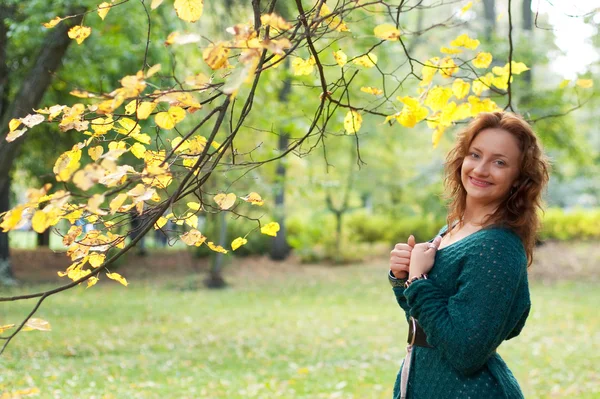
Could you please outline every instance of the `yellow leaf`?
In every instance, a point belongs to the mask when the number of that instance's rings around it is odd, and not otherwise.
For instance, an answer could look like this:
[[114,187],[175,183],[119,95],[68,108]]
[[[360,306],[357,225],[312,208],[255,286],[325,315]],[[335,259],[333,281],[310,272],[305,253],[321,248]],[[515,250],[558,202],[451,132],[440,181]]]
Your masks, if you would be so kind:
[[21,224],[22,220],[22,215],[26,205],[19,205],[4,214],[2,222],[0,226],[3,230],[3,232],[8,232],[16,227]]
[[9,123],[9,131],[12,132],[16,130],[21,124],[22,123],[21,120],[17,119],[11,119]]
[[559,88],[561,89],[565,88],[570,82],[570,80],[569,79],[565,79],[560,83]]
[[436,148],[446,128],[442,126],[438,126],[438,127],[434,132],[432,136],[432,143],[434,148]]
[[239,247],[244,245],[248,242],[247,239],[241,237],[237,237],[239,238],[234,239],[231,244],[232,250],[234,251],[239,248]]
[[[341,32],[349,31],[349,29],[339,16],[336,15],[325,18],[324,21],[329,27]],[[332,14],[331,11],[327,5],[323,3],[321,7],[320,16],[323,17]]]
[[49,322],[42,319],[36,318],[30,318],[25,324],[22,330],[23,331],[30,331],[34,330],[45,331],[51,331],[51,327]]
[[47,229],[48,225],[48,221],[47,214],[41,210],[37,210],[34,214],[31,221],[33,230],[37,232],[38,233],[42,233]]
[[164,129],[173,129],[177,123],[181,122],[185,118],[186,114],[184,110],[181,107],[171,106],[167,112],[162,112],[158,113],[155,117],[155,121],[158,126]]
[[137,100],[131,100],[125,107],[125,114],[127,115],[131,115],[135,112],[136,108]]
[[[511,73],[511,74],[516,75],[521,74],[521,73],[530,69],[524,64],[525,63],[512,61],[511,66],[512,64]],[[508,62],[504,67],[507,72],[508,72]]]
[[138,119],[143,120],[147,119],[152,112],[155,108],[157,104],[153,102],[143,102],[141,103],[140,103],[137,109],[137,115]]
[[226,210],[230,208],[233,206],[237,198],[235,194],[231,193],[227,194],[221,193],[219,194],[218,194],[213,197],[214,201],[218,204],[221,209]]
[[107,212],[99,208],[99,206],[103,203],[105,198],[104,195],[100,194],[94,194],[88,201],[86,209],[90,212],[96,215],[107,215]]
[[460,15],[462,15],[468,11],[472,6],[473,5],[473,1],[469,1],[465,6],[463,6],[460,12]]
[[165,226],[168,221],[169,220],[165,217],[162,216],[158,218],[159,219],[155,222],[154,227],[156,229],[160,229]]
[[16,325],[14,324],[7,324],[9,325],[4,325],[0,326],[0,334],[9,329],[13,328]]
[[94,146],[96,147],[92,147],[88,148],[88,153],[94,162],[95,161],[102,155],[104,150],[102,146]]
[[461,34],[449,44],[452,46],[457,47],[464,47],[472,50],[478,47],[480,43],[479,40],[470,38],[467,34]]
[[30,114],[25,117],[20,119],[23,124],[28,127],[31,128],[43,122],[46,119],[42,116],[44,115],[34,114]]
[[57,16],[50,21],[46,23],[43,23],[43,26],[47,28],[52,28],[62,21],[64,19]]
[[63,241],[63,245],[68,246],[72,244],[75,240],[82,232],[82,228],[83,227],[74,225],[69,228],[69,229],[67,233],[63,238],[62,243]]
[[413,127],[419,122],[426,118],[429,113],[426,107],[421,106],[418,100],[409,96],[403,97],[397,97],[398,100],[402,102],[404,106],[402,110],[398,115],[394,115],[395,119],[402,125],[406,127]]
[[437,66],[439,62],[439,57],[434,57],[425,62],[422,71],[422,80],[419,86],[426,86],[430,84],[435,74],[438,70]]
[[461,99],[465,97],[469,92],[470,88],[470,83],[466,82],[461,79],[455,79],[452,85],[452,91],[454,95],[457,99]]
[[131,146],[130,150],[133,155],[139,159],[144,159],[146,151],[146,147],[143,145],[139,143],[135,143]]
[[391,24],[380,24],[374,28],[374,35],[379,39],[392,41],[397,40],[400,36],[400,32],[395,25]]
[[201,207],[199,203],[197,202],[187,202],[187,206],[191,209],[195,211],[198,211],[200,208]]
[[152,0],[151,6],[151,10],[153,10],[160,6],[162,4],[163,0]]
[[183,217],[184,222],[188,225],[194,229],[198,227],[198,218],[195,214],[189,213]]
[[228,57],[230,50],[224,43],[220,42],[215,45],[211,43],[203,52],[203,59],[213,70],[217,70],[229,66]]
[[344,121],[344,127],[347,134],[354,134],[360,130],[362,123],[362,116],[358,112],[354,110],[350,110],[346,115]]
[[122,285],[127,286],[128,284],[127,280],[119,274],[117,273],[106,273],[106,276],[111,279],[117,281],[122,284]]
[[450,78],[458,69],[453,59],[449,57],[446,57],[440,61],[440,73],[443,78]]
[[357,65],[362,66],[367,68],[371,68],[375,66],[377,62],[378,58],[375,54],[369,53],[368,54],[355,58],[352,62]]
[[259,194],[255,192],[251,192],[251,193],[244,197],[240,197],[241,199],[254,205],[263,206],[264,202]]
[[592,79],[579,79],[576,81],[576,85],[582,88],[592,88],[594,83]]
[[261,23],[263,25],[267,25],[272,27],[280,31],[284,31],[292,28],[292,25],[286,21],[280,16],[274,13],[270,14],[265,14],[260,17]]
[[110,3],[104,2],[98,6],[98,14],[102,20],[104,20],[111,7]]
[[177,14],[179,18],[187,22],[196,22],[201,16],[203,12],[203,0],[175,0],[174,5]]
[[492,56],[490,53],[486,52],[480,52],[473,61],[473,65],[477,68],[486,68],[491,64],[492,60]]
[[72,39],[76,40],[77,43],[80,44],[91,34],[91,28],[89,27],[84,26],[80,25],[76,25],[71,28],[68,32],[68,37]]
[[148,78],[152,76],[161,70],[161,64],[156,64],[149,68],[145,75],[146,78]]
[[87,288],[88,288],[94,285],[98,282],[99,279],[95,276],[91,276],[87,281]]
[[88,260],[91,266],[95,268],[100,267],[103,263],[105,259],[105,254],[96,252],[92,252],[89,254],[89,258]]
[[313,72],[314,68],[314,57],[311,56],[307,61],[303,59],[298,57],[292,60],[292,70],[295,76],[309,75]]
[[383,93],[383,90],[373,87],[361,87],[360,89],[361,91],[369,94],[378,95]]
[[111,214],[115,214],[123,204],[128,197],[128,195],[124,193],[120,193],[112,200],[111,201],[109,205]]
[[206,238],[206,237],[201,234],[201,232],[196,229],[193,229],[180,236],[182,240],[186,245],[191,246],[195,246],[199,247],[201,244],[205,242]]
[[336,63],[341,67],[343,67],[347,62],[347,56],[342,50],[338,50],[333,53]]
[[438,111],[444,108],[448,102],[453,93],[451,88],[444,88],[437,86],[430,89],[424,102],[432,111]]
[[25,128],[22,128],[24,129],[16,130],[12,131],[7,134],[6,139],[7,142],[11,142],[15,140],[21,136],[29,129]]
[[280,225],[276,222],[271,222],[261,227],[261,233],[266,235],[275,236],[277,235],[277,233],[280,229]]
[[55,164],[53,170],[56,176],[57,181],[68,181],[76,170],[78,169],[80,165],[79,161],[81,157],[81,150],[75,147],[73,150],[67,151],[60,155]]
[[440,50],[442,53],[450,55],[459,54],[463,52],[463,50],[461,49],[456,49],[444,47],[441,47]]
[[72,90],[69,94],[76,97],[81,98],[93,98],[97,96],[92,93],[90,93],[86,91],[78,90]]
[[216,245],[212,242],[208,242],[207,245],[210,249],[216,252],[222,253],[225,254],[229,252],[219,245]]

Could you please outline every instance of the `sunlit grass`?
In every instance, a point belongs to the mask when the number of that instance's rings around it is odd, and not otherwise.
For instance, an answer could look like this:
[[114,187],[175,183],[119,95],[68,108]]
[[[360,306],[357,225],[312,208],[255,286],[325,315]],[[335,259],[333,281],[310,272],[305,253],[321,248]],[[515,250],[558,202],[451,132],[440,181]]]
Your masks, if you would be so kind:
[[[268,277],[257,272],[228,270],[228,279],[234,287],[221,291],[187,290],[196,280],[171,280],[157,284],[134,280],[128,289],[106,279],[93,289],[80,288],[48,298],[37,316],[51,321],[52,332],[26,332],[17,337],[0,360],[0,393],[37,387],[44,398],[391,398],[393,383],[404,353],[405,323],[385,278],[385,263],[381,267],[357,266],[332,268],[308,267],[275,271]],[[499,351],[519,381],[527,398],[597,398],[600,394],[600,317],[597,312],[600,294],[594,285],[581,282],[547,286],[532,283],[533,311],[521,336],[502,345]],[[17,321],[33,304],[0,304],[0,324]]]

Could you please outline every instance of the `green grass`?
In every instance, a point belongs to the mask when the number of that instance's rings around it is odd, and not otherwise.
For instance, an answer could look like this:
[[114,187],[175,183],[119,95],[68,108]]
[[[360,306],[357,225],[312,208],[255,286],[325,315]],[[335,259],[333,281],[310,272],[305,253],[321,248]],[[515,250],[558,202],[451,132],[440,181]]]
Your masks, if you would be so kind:
[[[385,266],[382,262],[381,267],[355,266],[335,268],[307,267],[274,272],[268,278],[250,271],[229,271],[229,279],[235,286],[222,291],[182,290],[195,281],[171,280],[157,284],[133,280],[127,289],[105,278],[96,287],[86,290],[82,287],[49,298],[36,316],[52,322],[52,332],[25,332],[18,336],[0,359],[0,393],[38,387],[41,398],[391,398],[393,382],[403,357],[406,332],[405,321],[385,278]],[[532,284],[533,310],[522,335],[501,345],[499,351],[519,381],[527,398],[598,398],[600,394],[600,317],[597,312],[600,292],[593,284],[581,282],[552,285]],[[0,304],[0,324],[18,321],[33,303]],[[27,291],[45,287],[34,286]]]

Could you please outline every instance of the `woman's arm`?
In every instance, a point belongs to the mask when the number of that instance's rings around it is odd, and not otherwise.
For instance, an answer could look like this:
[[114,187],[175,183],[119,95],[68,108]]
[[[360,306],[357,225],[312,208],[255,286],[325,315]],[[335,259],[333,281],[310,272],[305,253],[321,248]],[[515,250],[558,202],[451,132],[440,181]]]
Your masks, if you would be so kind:
[[408,279],[396,279],[391,269],[388,273],[388,279],[393,289],[397,302],[400,306],[405,312],[405,315],[407,322],[410,316],[410,308],[404,295],[404,284]]
[[[500,343],[508,336],[524,314],[529,305],[529,296],[519,296],[527,282],[527,262],[522,244],[517,236],[502,230],[490,230],[486,235],[486,242],[491,243],[484,248],[474,247],[473,253],[468,256],[457,282],[457,293],[449,297],[431,280],[418,280],[411,284],[404,292],[412,316],[416,318],[427,335],[428,342],[435,348],[441,351],[444,357],[459,371],[464,374],[474,373],[484,365]],[[528,303],[519,304],[514,301],[518,299]]]

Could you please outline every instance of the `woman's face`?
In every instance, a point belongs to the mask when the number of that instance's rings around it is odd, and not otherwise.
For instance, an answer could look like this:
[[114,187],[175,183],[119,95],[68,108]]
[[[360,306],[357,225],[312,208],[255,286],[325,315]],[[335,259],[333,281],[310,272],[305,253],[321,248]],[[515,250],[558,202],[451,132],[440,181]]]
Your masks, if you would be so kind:
[[519,168],[521,152],[517,138],[505,130],[497,128],[491,128],[480,131],[473,140],[463,161],[461,173],[461,181],[467,193],[467,201],[478,203],[482,205],[499,204],[508,194],[518,177],[520,172]]

